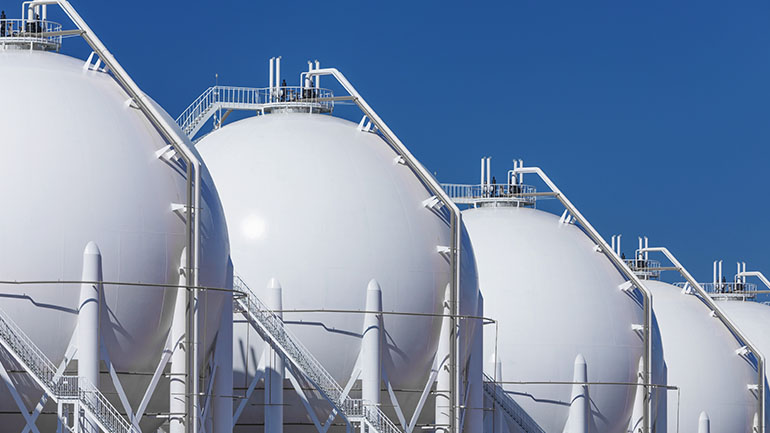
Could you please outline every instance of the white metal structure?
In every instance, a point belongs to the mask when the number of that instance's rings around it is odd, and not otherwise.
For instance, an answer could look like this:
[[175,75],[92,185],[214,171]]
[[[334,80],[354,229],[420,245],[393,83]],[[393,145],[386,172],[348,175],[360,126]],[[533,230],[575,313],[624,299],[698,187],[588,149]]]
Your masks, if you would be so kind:
[[[649,281],[645,284],[654,292],[656,316],[660,326],[662,343],[666,362],[666,379],[669,384],[676,385],[680,391],[680,401],[669,398],[667,408],[668,431],[696,431],[699,427],[701,411],[707,413],[712,431],[748,432],[764,432],[765,390],[764,357],[744,333],[696,281],[674,256],[664,247],[648,247],[646,240],[634,254],[642,263],[642,272],[646,267],[643,262],[648,260],[649,253],[658,252],[663,254],[673,266],[658,269],[678,271],[687,281],[681,288],[659,281]],[[708,380],[704,380],[702,367],[705,363],[720,374],[710,375]]]
[[[770,281],[759,271],[746,271],[746,263],[742,262],[737,264],[737,271],[732,281],[723,282],[722,261],[714,261],[712,282],[700,284],[708,294],[749,340],[755,344],[757,350],[763,354],[765,359],[770,351],[770,336],[766,330],[770,322],[770,307],[766,303],[754,302],[747,302],[755,300],[759,291],[756,285],[747,281],[748,277],[757,277],[766,289],[770,289]],[[764,418],[766,427],[770,415],[766,393],[768,385],[766,376],[765,385],[765,414]]]
[[[198,286],[226,286],[228,251],[226,227],[218,196],[192,145],[169,116],[143,93],[67,1],[35,1],[22,4],[23,19],[10,24],[24,30],[0,36],[0,89],[3,93],[0,127],[3,131],[0,191],[9,204],[0,217],[0,305],[42,354],[63,371],[71,360],[78,360],[78,374],[90,378],[93,387],[109,387],[115,405],[134,426],[155,427],[167,421],[170,397],[150,399],[169,384],[164,377],[170,357],[178,360],[175,370],[193,399],[183,398],[185,409],[173,418],[187,415],[186,426],[197,432],[205,405],[219,406],[208,398],[200,399],[199,374],[211,385],[215,370],[211,348],[219,329],[219,318],[229,295],[207,291],[198,302]],[[1,423],[9,428],[53,431],[57,419],[50,416],[49,401],[60,397],[52,387],[43,396],[39,385],[5,353],[0,359],[8,373],[2,382],[9,392],[0,396]],[[46,51],[57,50],[63,36],[80,35],[94,51],[86,62]],[[45,19],[48,5],[59,5],[77,29],[67,31]],[[94,274],[95,250],[104,261],[103,271]],[[205,246],[198,242],[202,230],[207,234]],[[37,403],[36,407],[25,408],[24,400]],[[93,284],[104,281],[101,291],[93,289]],[[146,412],[160,413],[161,417],[145,417]],[[102,361],[107,370],[98,371]]]
[[[486,300],[485,315],[499,322],[497,331],[485,329],[484,350],[488,374],[544,431],[605,432],[651,431],[650,386],[651,382],[653,321],[649,298],[643,283],[625,264],[564,195],[540,169],[524,167],[518,159],[507,181],[509,185],[523,185],[521,174],[536,173],[552,191],[546,192],[521,192],[509,197],[500,194],[499,185],[490,181],[490,161],[485,157],[482,161],[482,196],[465,197],[474,207],[463,212],[477,260],[479,282]],[[561,217],[533,209],[522,199],[528,195],[557,197],[567,210]],[[646,409],[647,416],[635,413],[633,426],[628,426],[635,404]],[[521,431],[521,424],[512,416],[508,423],[508,431]],[[585,405],[590,394],[590,413],[584,413]],[[637,386],[637,375],[641,376],[641,386]],[[523,431],[538,431],[537,426]]]
[[[338,71],[311,64],[295,94],[307,95],[323,91],[318,86],[319,75],[333,75],[350,95],[338,98],[324,93],[309,103],[303,98],[291,98],[291,89],[280,85],[280,58],[271,60],[270,84],[265,92],[254,88],[251,95],[265,95],[270,106],[247,118],[222,127],[223,114],[215,123],[216,130],[204,136],[197,144],[215,178],[229,223],[234,266],[263,300],[262,284],[276,277],[283,286],[283,317],[289,329],[347,394],[375,397],[393,408],[385,411],[401,430],[411,432],[425,425],[438,425],[439,430],[458,432],[462,424],[480,423],[481,408],[465,418],[460,407],[483,392],[480,372],[471,392],[465,376],[476,319],[460,319],[460,314],[476,316],[478,299],[474,262],[467,237],[462,237],[459,211],[434,179],[410,153]],[[259,360],[272,356],[248,325],[235,323],[235,392],[260,401],[253,391],[264,369]],[[321,396],[307,411],[303,391],[284,396],[284,420],[326,429],[338,414],[331,414],[332,407]],[[342,99],[354,101],[365,115],[359,124],[326,115],[322,104]],[[177,120],[192,133],[214,110],[196,102]],[[383,345],[366,343],[372,317],[368,305],[381,305]],[[239,412],[237,429],[264,422],[261,409]],[[372,300],[367,285],[374,278],[381,288],[381,301]],[[311,373],[303,371],[291,381],[312,380]],[[324,391],[334,404],[336,392]],[[239,109],[235,102],[226,109]]]

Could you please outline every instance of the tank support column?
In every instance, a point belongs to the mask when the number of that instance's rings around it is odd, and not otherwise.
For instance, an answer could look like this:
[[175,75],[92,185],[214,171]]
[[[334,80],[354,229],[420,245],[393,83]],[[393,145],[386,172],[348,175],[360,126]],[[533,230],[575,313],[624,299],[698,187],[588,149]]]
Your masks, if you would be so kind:
[[[469,367],[467,372],[469,391],[469,401],[465,409],[465,416],[464,431],[471,432],[479,432],[483,431],[483,330],[483,320],[479,319],[472,319],[476,324],[474,337],[472,341]],[[478,305],[476,315],[483,318],[483,297],[479,293],[478,300]]]
[[188,301],[187,278],[185,273],[187,252],[184,248],[181,255],[178,284],[171,329],[172,348],[173,352],[170,361],[169,407],[170,411],[169,426],[169,433],[186,433],[185,423],[187,408],[187,381],[186,372],[187,356],[185,350],[186,314]]
[[364,323],[364,328],[362,334],[361,354],[362,360],[362,396],[364,400],[379,406],[381,402],[380,396],[382,372],[381,368],[382,324],[381,314],[382,310],[382,292],[377,280],[373,279],[368,283],[366,297]]
[[706,412],[701,412],[700,417],[699,415],[698,429],[698,433],[710,433],[710,420]]
[[446,288],[445,297],[443,303],[441,328],[436,356],[436,368],[438,371],[436,383],[435,398],[435,418],[436,432],[448,432],[452,422],[450,407],[452,403],[449,393],[452,377],[449,364],[450,360],[450,344],[455,344],[454,341],[450,341],[450,335],[452,335],[452,320],[449,300],[452,288],[449,283]]
[[[233,373],[232,369],[233,359],[233,301],[232,294],[228,294],[223,306],[215,352],[215,358],[217,367],[214,379],[213,432],[233,432],[233,401],[231,397],[233,393]],[[226,287],[232,289],[232,280],[233,270],[231,261],[228,265],[228,279]]]
[[[265,420],[264,433],[283,433],[283,388],[285,372],[283,356],[270,347],[266,347],[267,361],[265,372],[265,395],[264,414]],[[268,284],[267,295],[265,300],[266,306],[282,319],[282,289],[280,284],[277,279],[271,278]]]
[[[98,389],[99,385],[100,359],[99,317],[102,270],[101,252],[95,242],[89,242],[85,248],[83,255],[82,278],[80,293],[78,317],[78,376],[87,380]],[[99,431],[97,427],[89,420],[84,420],[86,433]]]
[[590,418],[589,411],[589,400],[587,380],[587,366],[586,361],[582,354],[578,354],[575,359],[574,366],[572,393],[570,408],[567,422],[565,428],[565,433],[588,433],[589,423]]

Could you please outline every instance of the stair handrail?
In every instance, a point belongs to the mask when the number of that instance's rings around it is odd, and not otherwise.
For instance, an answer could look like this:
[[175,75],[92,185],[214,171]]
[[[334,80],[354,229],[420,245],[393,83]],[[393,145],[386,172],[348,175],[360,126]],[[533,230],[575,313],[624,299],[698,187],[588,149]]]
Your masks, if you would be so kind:
[[528,433],[546,433],[532,417],[512,398],[507,394],[500,384],[484,372],[484,390],[511,418],[515,422]]
[[[321,392],[340,410],[345,417],[352,421],[360,418],[379,433],[401,433],[400,429],[387,417],[377,405],[367,400],[351,398],[343,394],[343,389],[323,366],[301,342],[301,341],[286,328],[283,320],[263,303],[240,277],[236,275],[233,282],[234,289],[247,295],[236,299],[237,303],[257,319],[264,318],[268,323],[255,320],[271,338],[276,346],[291,363],[297,366],[300,370],[314,385]],[[290,354],[288,345],[294,346],[295,350]],[[276,334],[282,334],[286,337],[281,341]],[[307,364],[302,365],[300,358]]]
[[103,430],[112,433],[136,433],[135,429],[114,407],[98,389],[85,377],[63,375],[56,377],[56,367],[45,354],[7,314],[4,310],[0,309],[0,342],[44,390],[54,401],[65,400],[77,400],[93,417]]

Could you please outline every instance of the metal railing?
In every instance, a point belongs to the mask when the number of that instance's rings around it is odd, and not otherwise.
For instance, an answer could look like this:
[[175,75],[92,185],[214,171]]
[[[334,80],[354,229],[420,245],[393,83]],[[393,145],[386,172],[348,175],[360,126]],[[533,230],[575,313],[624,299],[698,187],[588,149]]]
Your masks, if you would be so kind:
[[484,391],[495,403],[499,407],[526,433],[546,433],[537,423],[534,419],[530,417],[518,403],[506,393],[502,386],[496,382],[493,378],[484,373]]
[[527,206],[534,205],[536,201],[536,189],[534,186],[522,184],[488,184],[484,185],[480,184],[476,185],[464,184],[452,184],[442,183],[441,186],[451,199],[457,203],[464,204],[469,204],[481,202],[504,201],[520,203]]
[[289,86],[274,88],[260,88],[225,86],[212,86],[207,89],[186,108],[175,121],[191,139],[211,116],[219,109],[232,110],[243,110],[268,111],[275,108],[291,107],[315,109],[320,112],[331,112],[333,108],[333,92],[328,89],[305,88],[298,86]]
[[262,303],[240,277],[235,275],[233,285],[235,290],[247,294],[235,299],[236,306],[251,324],[260,336],[277,351],[283,355],[289,363],[302,373],[306,378],[348,421],[356,423],[364,423],[379,433],[401,433],[400,429],[374,404],[365,400],[348,398],[344,393],[342,388],[331,375],[303,344],[286,329],[283,320]]
[[58,402],[62,401],[70,403],[78,402],[93,418],[103,431],[110,433],[137,433],[131,424],[120,414],[97,388],[84,377],[57,375],[55,366],[24,332],[10,318],[4,311],[0,310],[0,343],[32,377],[52,399]]
[[37,48],[55,51],[59,50],[63,36],[57,34],[51,35],[51,33],[59,33],[62,29],[62,25],[55,22],[44,20],[4,19],[0,21],[0,46],[9,45],[33,45]]
[[[712,282],[708,283],[699,283],[704,290],[711,298],[718,299],[745,300],[754,299],[757,294],[757,285],[753,283],[735,282]],[[690,285],[686,282],[677,282],[675,285],[683,288]]]
[[625,259],[625,263],[641,278],[647,280],[659,280],[662,271],[660,262],[656,260],[646,259]]

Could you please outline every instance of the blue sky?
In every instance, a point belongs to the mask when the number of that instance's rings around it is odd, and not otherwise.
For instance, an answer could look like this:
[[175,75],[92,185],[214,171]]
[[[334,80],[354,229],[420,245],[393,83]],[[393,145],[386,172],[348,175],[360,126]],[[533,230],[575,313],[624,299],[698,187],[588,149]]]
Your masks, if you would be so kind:
[[[712,259],[723,258],[731,277],[737,259],[770,274],[767,220],[770,209],[767,193],[770,133],[770,3],[757,1],[719,2],[616,1],[599,2],[543,1],[520,2],[377,2],[92,2],[72,2],[144,90],[176,116],[218,76],[223,85],[266,86],[268,58],[283,55],[283,76],[292,83],[310,58],[340,69],[425,165],[444,182],[477,182],[479,157],[490,155],[497,178],[503,179],[513,157],[544,168],[605,237],[623,232],[626,255],[630,255],[637,235],[649,235],[652,244],[668,246],[699,279],[710,280]],[[62,51],[82,57],[88,54],[82,42],[71,40]],[[0,4],[15,17],[20,4],[4,0]]]

